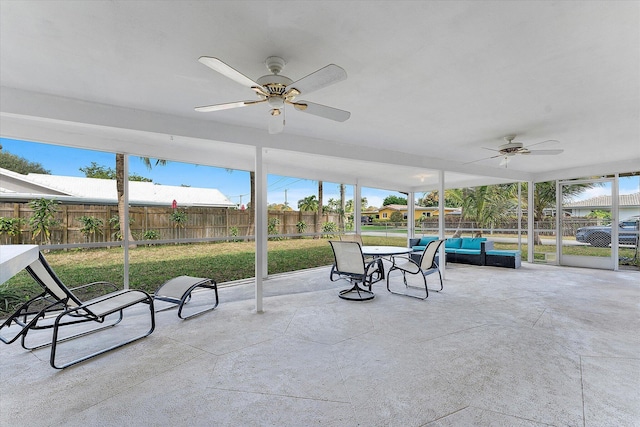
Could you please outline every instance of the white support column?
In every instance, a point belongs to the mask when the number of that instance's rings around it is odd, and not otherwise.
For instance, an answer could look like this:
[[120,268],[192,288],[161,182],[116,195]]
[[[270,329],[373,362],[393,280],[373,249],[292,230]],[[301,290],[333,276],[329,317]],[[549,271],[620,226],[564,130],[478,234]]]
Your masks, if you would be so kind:
[[556,215],[555,222],[556,244],[556,260],[554,264],[558,265],[562,265],[562,243],[563,237],[561,220],[562,220],[563,186],[561,185],[559,180],[556,180]]
[[361,204],[362,206],[361,199],[361,188],[358,182],[354,186],[354,198],[353,202],[354,208],[354,227],[356,235],[361,235],[361,217],[362,213]]
[[256,313],[263,313],[263,280],[267,275],[268,262],[267,241],[267,177],[266,168],[263,162],[263,153],[262,148],[256,146],[255,167],[255,198],[256,202],[255,211],[255,242],[256,246],[255,255],[255,295]]
[[[440,170],[439,173],[438,203],[439,215],[439,238],[444,240],[445,236],[445,174],[444,170]],[[440,262],[439,264],[442,277],[445,278],[445,269],[446,265],[445,250],[445,245],[443,244],[440,249]]]
[[615,173],[611,189],[612,203],[611,210],[612,214],[611,235],[611,254],[614,272],[619,270],[619,227],[617,226],[620,222],[619,209],[619,174]]
[[535,183],[532,181],[528,181],[528,196],[527,213],[528,217],[527,240],[528,251],[527,260],[531,264],[534,260],[534,206],[534,189]]
[[409,240],[415,236],[415,193],[410,191],[407,195],[407,200],[408,204],[407,208],[407,245],[409,245]]
[[517,223],[518,237],[518,252],[521,252],[522,246],[521,238],[522,230],[521,224],[522,214],[522,204],[521,187],[521,183],[519,180],[518,185],[518,198],[517,217],[518,225]]
[[129,230],[130,226],[129,221],[129,168],[129,154],[124,154],[123,168],[124,182],[123,191],[124,189],[124,213],[125,223],[120,225],[122,233],[124,264],[123,277],[124,289],[129,289],[129,247],[130,243],[129,236]]

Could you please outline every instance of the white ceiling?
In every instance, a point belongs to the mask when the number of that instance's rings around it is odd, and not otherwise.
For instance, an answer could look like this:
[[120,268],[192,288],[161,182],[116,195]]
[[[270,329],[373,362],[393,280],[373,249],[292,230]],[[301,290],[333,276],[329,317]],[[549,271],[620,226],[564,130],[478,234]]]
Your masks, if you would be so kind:
[[[437,188],[439,170],[445,170],[446,187],[524,180],[540,180],[640,170],[640,2],[498,1],[447,2],[425,1],[306,1],[302,2],[244,1],[0,1],[0,136],[10,137],[241,169],[254,169],[255,146],[264,149],[267,172],[404,191],[421,191]],[[282,73],[294,81],[332,62],[347,70],[348,79],[301,98],[352,112],[351,118],[342,124],[289,109],[284,134],[267,134],[268,107],[263,105],[211,113],[195,113],[194,106],[254,99],[254,93],[197,62],[199,56],[216,56],[254,80],[268,72],[263,61],[274,54],[288,61]],[[562,148],[565,153],[555,156],[518,156],[506,168],[499,166],[500,158],[470,163],[490,156],[505,135],[513,133],[526,145],[550,139],[561,141],[536,147],[541,149]]]

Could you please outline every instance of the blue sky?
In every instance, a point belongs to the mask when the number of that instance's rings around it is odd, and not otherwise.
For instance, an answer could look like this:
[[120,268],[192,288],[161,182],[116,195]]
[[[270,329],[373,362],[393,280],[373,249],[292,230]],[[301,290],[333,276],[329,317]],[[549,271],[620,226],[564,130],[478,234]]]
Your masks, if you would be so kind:
[[[129,164],[130,173],[150,178],[155,183],[166,185],[187,185],[218,189],[234,203],[246,205],[249,200],[250,185],[248,172],[237,170],[228,173],[227,169],[176,162],[169,162],[164,166],[155,166],[150,171],[138,157],[131,157]],[[0,138],[0,143],[5,151],[38,163],[55,175],[84,177],[84,173],[78,169],[88,166],[93,162],[103,166],[115,169],[115,154],[60,146]],[[290,207],[297,207],[297,202],[305,197],[317,194],[317,181],[273,175],[268,175],[268,203],[283,203],[287,201]],[[398,193],[382,190],[362,188],[362,196],[367,198],[368,204],[379,207],[388,195],[402,195]],[[330,198],[339,199],[339,183],[323,182],[323,200],[325,205]],[[346,186],[347,200],[353,198],[353,186]]]
[[[148,170],[142,161],[137,157],[132,157],[129,164],[130,172],[152,179],[156,183],[166,185],[187,185],[218,189],[234,203],[246,205],[249,200],[250,185],[248,172],[237,170],[229,173],[226,169],[175,162],[170,162],[165,166],[158,166]],[[1,138],[0,143],[5,151],[25,158],[30,161],[39,163],[53,174],[67,176],[85,176],[78,168],[89,166],[92,162],[115,169],[115,154]],[[317,181],[273,175],[268,176],[268,203],[283,203],[287,201],[289,205],[295,208],[299,200],[310,195],[317,195]],[[362,196],[367,198],[368,205],[380,207],[385,197],[389,195],[403,196],[402,194],[385,190],[362,188]],[[620,194],[640,192],[640,176],[620,179]],[[324,205],[330,198],[339,199],[339,183],[324,182]],[[581,195],[580,200],[610,193],[607,187],[594,187]],[[347,199],[353,199],[353,186],[346,186]]]

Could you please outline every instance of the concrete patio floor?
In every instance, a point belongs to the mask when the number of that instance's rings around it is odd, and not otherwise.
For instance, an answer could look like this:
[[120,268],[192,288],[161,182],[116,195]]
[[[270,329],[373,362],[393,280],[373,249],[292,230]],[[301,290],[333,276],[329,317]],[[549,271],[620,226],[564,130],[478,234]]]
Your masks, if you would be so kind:
[[[187,321],[178,320],[175,309],[157,313],[155,333],[141,341],[61,371],[49,367],[47,350],[25,351],[17,344],[0,347],[1,390],[0,426],[165,426],[640,426],[640,272],[617,272],[525,264],[519,270],[453,264],[447,269],[444,292],[432,293],[425,302],[388,293],[382,281],[374,285],[375,299],[363,303],[340,300],[336,294],[348,284],[328,281],[329,268],[308,270],[265,280],[264,314],[255,314],[252,282],[221,288],[218,309]],[[92,341],[117,332],[119,327],[92,336]]]

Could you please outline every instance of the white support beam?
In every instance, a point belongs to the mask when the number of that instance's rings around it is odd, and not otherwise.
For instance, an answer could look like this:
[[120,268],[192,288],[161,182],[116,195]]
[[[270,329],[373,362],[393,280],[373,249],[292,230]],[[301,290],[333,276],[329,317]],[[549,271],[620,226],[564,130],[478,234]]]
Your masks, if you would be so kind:
[[619,227],[617,226],[620,222],[619,207],[619,174],[616,172],[611,187],[612,204],[611,209],[612,214],[611,239],[611,255],[614,271],[619,271]]
[[[439,213],[439,238],[444,240],[445,236],[445,174],[444,170],[440,170],[439,173],[438,205]],[[439,254],[440,252],[439,264],[441,273],[443,280],[445,277],[446,258],[445,251],[445,245],[443,244],[440,249]]]
[[125,223],[120,225],[122,232],[123,245],[124,267],[123,275],[124,289],[129,289],[129,233],[130,225],[128,220],[129,216],[129,179],[126,178],[129,176],[129,155],[124,154],[123,170],[123,174],[125,178],[124,183],[124,213]]
[[354,198],[353,202],[354,208],[354,219],[355,233],[361,236],[361,217],[362,213],[361,204],[362,206],[361,199],[361,187],[358,182],[354,186]]
[[527,185],[528,193],[527,216],[528,221],[527,228],[527,244],[528,248],[527,261],[531,264],[534,260],[534,239],[535,235],[534,228],[534,189],[535,183],[532,181],[528,181],[528,187]]
[[407,211],[407,246],[409,246],[409,240],[415,236],[415,193],[411,191],[407,193],[407,204],[408,202]]
[[263,160],[263,149],[256,146],[255,167],[255,198],[256,202],[255,211],[255,243],[256,247],[255,254],[255,305],[257,313],[263,313],[263,280],[267,274],[268,263],[267,240],[267,172]]

